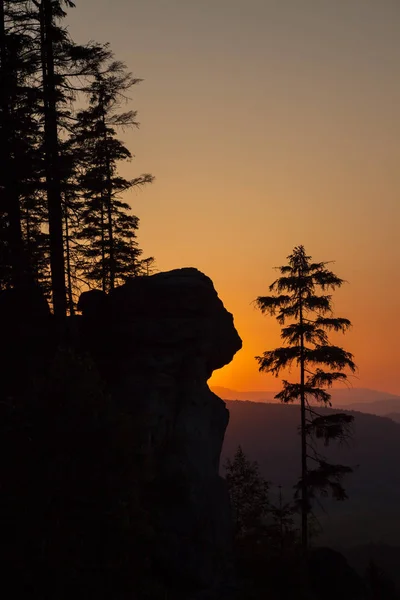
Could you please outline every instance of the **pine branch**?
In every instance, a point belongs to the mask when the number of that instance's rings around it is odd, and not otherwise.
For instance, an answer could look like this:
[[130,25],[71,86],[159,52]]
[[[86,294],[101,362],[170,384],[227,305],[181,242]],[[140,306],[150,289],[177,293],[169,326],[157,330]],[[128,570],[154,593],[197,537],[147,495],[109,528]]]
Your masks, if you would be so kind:
[[329,345],[321,345],[314,348],[307,348],[305,352],[306,361],[316,364],[325,364],[332,368],[342,370],[340,369],[349,368],[352,372],[356,372],[356,366],[353,360],[353,356],[352,354],[337,346]]
[[290,367],[293,361],[299,358],[300,352],[299,347],[282,347],[274,350],[265,352],[261,357],[255,357],[259,364],[259,371],[264,371],[271,372],[273,375],[277,376],[282,369],[285,368]]
[[281,295],[279,296],[272,296],[258,297],[255,301],[256,307],[260,309],[263,314],[268,313],[275,316],[277,310],[283,307],[288,305],[291,301],[291,297],[287,295]]
[[354,417],[345,413],[336,413],[338,414],[322,415],[316,416],[307,427],[307,435],[315,435],[317,439],[323,439],[326,447],[332,440],[336,440],[342,443],[346,442],[349,438],[352,432],[351,427],[354,421]]
[[314,321],[317,326],[326,328],[328,330],[333,330],[337,332],[346,332],[351,326],[350,320],[343,318],[333,318],[319,317]]
[[322,370],[318,368],[315,373],[311,373],[311,375],[308,379],[306,384],[317,387],[332,387],[333,383],[340,381],[343,382],[347,379],[347,375],[344,373],[338,371],[334,372],[327,372]]

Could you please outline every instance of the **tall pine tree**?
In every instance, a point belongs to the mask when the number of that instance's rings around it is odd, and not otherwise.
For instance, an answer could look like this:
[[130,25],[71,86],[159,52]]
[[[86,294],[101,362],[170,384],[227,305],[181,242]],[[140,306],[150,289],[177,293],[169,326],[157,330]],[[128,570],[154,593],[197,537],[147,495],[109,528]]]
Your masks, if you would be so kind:
[[83,196],[81,215],[82,225],[76,233],[76,238],[80,243],[80,267],[84,279],[106,292],[114,288],[117,283],[122,283],[129,277],[137,275],[141,272],[140,253],[136,239],[136,232],[139,222],[138,218],[131,214],[130,205],[121,200],[121,194],[133,188],[138,188],[153,181],[151,174],[145,174],[133,179],[127,179],[118,173],[118,163],[132,159],[131,153],[117,137],[117,128],[122,127],[137,126],[136,115],[134,111],[121,112],[121,105],[125,98],[125,93],[139,81],[126,71],[125,65],[119,62],[112,62],[105,73],[99,73],[91,86],[89,108],[77,114],[77,123],[74,129],[73,139],[77,152],[81,153],[80,171],[78,175],[78,187],[82,190]]
[[283,370],[296,364],[298,368],[298,381],[292,382],[283,379],[283,389],[275,397],[285,403],[299,401],[301,421],[301,475],[299,487],[302,522],[302,545],[306,552],[309,543],[308,520],[312,498],[317,491],[323,495],[329,492],[337,499],[343,499],[347,496],[341,482],[343,475],[352,471],[348,466],[330,464],[311,442],[313,435],[327,444],[332,440],[340,440],[347,436],[353,417],[344,413],[334,414],[320,414],[314,403],[330,406],[330,393],[326,390],[337,382],[342,382],[347,379],[346,368],[353,372],[356,368],[352,354],[329,342],[328,331],[345,332],[352,325],[348,319],[333,317],[332,297],[325,292],[339,287],[345,282],[327,268],[327,262],[314,263],[307,254],[303,246],[297,246],[288,258],[288,264],[278,268],[281,276],[269,286],[269,290],[276,293],[269,296],[261,296],[256,299],[256,306],[264,313],[275,316],[282,327],[281,336],[286,345],[266,352],[256,357],[260,371],[269,372],[276,376]]

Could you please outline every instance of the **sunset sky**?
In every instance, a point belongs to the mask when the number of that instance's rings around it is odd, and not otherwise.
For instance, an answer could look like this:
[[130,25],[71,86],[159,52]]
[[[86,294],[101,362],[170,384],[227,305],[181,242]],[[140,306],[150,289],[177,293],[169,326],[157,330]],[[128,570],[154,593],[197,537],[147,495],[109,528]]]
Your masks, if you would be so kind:
[[141,220],[139,241],[145,256],[155,255],[159,271],[192,265],[210,276],[227,309],[232,312],[244,346],[229,366],[215,373],[210,383],[239,390],[279,389],[279,380],[258,372],[254,356],[279,344],[279,328],[271,317],[263,317],[251,304],[258,295],[268,294],[268,285],[277,276],[272,267],[283,264],[294,245],[303,244],[315,260],[336,260],[332,268],[350,283],[335,294],[336,315],[351,318],[353,330],[339,341],[354,354],[360,371],[351,384],[400,394],[400,163],[400,0],[76,0],[77,7],[69,13],[70,32],[76,41],[109,41],[115,53],[143,82],[132,92],[132,107],[138,110],[141,129],[121,134],[136,158],[124,171],[132,176],[151,171],[157,179],[151,187],[127,197]]

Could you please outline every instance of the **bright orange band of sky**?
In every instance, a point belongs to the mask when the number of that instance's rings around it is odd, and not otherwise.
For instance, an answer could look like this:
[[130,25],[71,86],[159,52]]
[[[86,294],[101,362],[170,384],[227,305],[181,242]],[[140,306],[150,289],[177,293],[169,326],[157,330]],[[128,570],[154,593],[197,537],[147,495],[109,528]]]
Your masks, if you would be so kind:
[[214,374],[212,383],[241,390],[279,388],[278,380],[258,373],[254,356],[279,344],[279,329],[272,319],[263,317],[250,304],[259,295],[267,294],[267,285],[276,277],[272,267],[283,263],[295,244],[303,244],[315,260],[335,260],[334,271],[350,283],[335,295],[335,313],[352,319],[353,329],[341,342],[354,355],[360,371],[352,385],[400,393],[399,357],[400,225],[400,179],[399,156],[400,124],[400,2],[394,0],[204,0],[77,0],[77,8],[69,12],[70,31],[76,40],[109,41],[118,58],[124,60],[135,75],[146,80],[133,91],[132,106],[139,111],[141,129],[121,134],[136,157],[123,171],[130,176],[149,171],[157,177],[154,185],[128,198],[141,221],[139,239],[146,255],[155,255],[160,271],[188,265],[197,267],[211,277],[222,300],[233,315],[244,345],[230,366]]

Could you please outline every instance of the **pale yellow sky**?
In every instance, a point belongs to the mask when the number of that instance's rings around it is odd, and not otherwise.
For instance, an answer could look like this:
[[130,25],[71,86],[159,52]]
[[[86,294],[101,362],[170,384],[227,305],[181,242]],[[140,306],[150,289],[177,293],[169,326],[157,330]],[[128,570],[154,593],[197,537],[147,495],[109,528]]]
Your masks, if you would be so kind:
[[141,220],[140,241],[146,255],[155,255],[160,271],[183,266],[195,266],[211,277],[222,300],[233,315],[244,346],[231,364],[213,376],[212,383],[241,390],[279,388],[278,380],[258,373],[254,356],[279,344],[279,329],[271,318],[262,317],[250,304],[255,297],[267,293],[267,285],[276,277],[272,267],[283,263],[294,245],[303,244],[316,260],[334,260],[337,273],[351,283],[335,295],[337,313],[353,320],[353,330],[341,341],[354,355],[360,371],[352,385],[400,393],[399,308],[400,275],[399,216],[400,169],[399,164],[400,117],[400,1],[392,0],[77,0],[77,8],[70,12],[70,31],[77,40],[109,41],[118,58],[125,60],[135,75],[145,80],[134,92],[132,106],[138,110],[141,130],[124,133],[124,138],[135,156],[126,173],[152,172],[157,180],[150,188],[128,197]]

